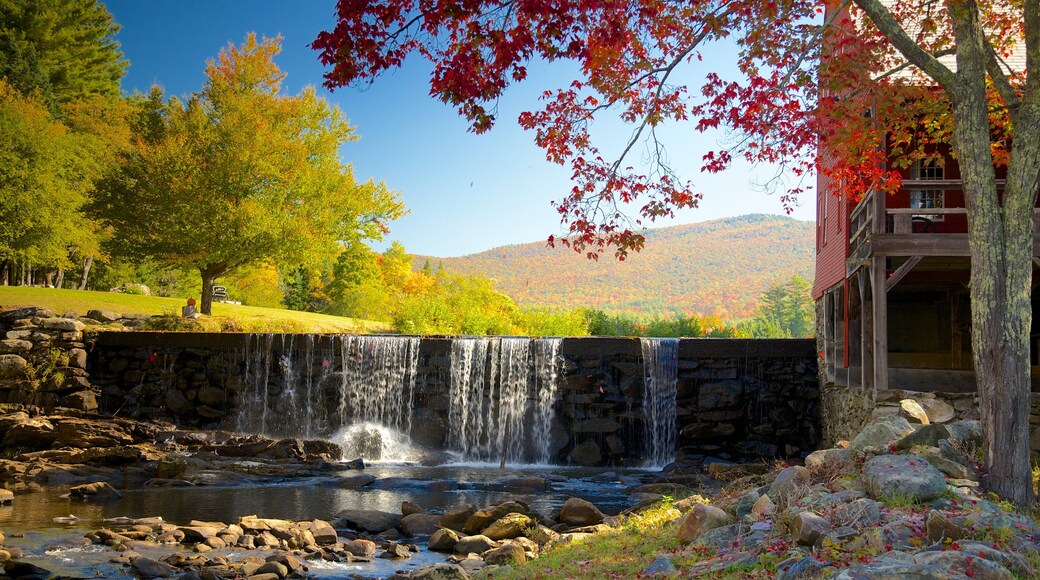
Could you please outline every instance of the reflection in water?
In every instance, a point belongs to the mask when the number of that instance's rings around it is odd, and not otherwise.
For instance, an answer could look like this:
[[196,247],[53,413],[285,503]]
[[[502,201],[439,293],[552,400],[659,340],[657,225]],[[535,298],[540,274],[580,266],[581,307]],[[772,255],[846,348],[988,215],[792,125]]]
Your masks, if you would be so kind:
[[[570,497],[580,497],[593,502],[606,513],[616,513],[631,504],[623,489],[636,482],[633,470],[618,476],[603,475],[604,482],[588,480],[605,470],[541,466],[521,467],[502,470],[484,465],[428,467],[376,464],[364,470],[379,479],[363,490],[349,490],[336,487],[337,476],[246,487],[143,488],[126,490],[119,501],[96,504],[71,501],[60,496],[66,491],[52,487],[40,492],[19,494],[11,506],[0,506],[0,528],[8,535],[6,545],[24,548],[34,555],[27,560],[60,574],[83,577],[131,578],[107,561],[115,554],[110,549],[97,547],[44,552],[71,538],[81,537],[87,531],[101,527],[103,519],[124,516],[133,518],[161,516],[170,523],[187,524],[191,519],[230,522],[247,515],[284,519],[331,519],[343,509],[379,510],[399,513],[402,501],[412,501],[434,514],[464,503],[482,507],[517,498],[528,503],[535,511],[548,514]],[[355,573],[378,576],[443,560],[442,556],[425,551],[405,562],[381,560],[368,564],[310,563],[315,577],[335,578]],[[497,488],[489,483],[519,476],[546,476],[560,479],[567,478],[553,484],[553,491],[535,493]],[[431,481],[458,481],[460,489],[445,491],[430,490]],[[73,526],[53,524],[53,518],[72,514],[81,519]]]

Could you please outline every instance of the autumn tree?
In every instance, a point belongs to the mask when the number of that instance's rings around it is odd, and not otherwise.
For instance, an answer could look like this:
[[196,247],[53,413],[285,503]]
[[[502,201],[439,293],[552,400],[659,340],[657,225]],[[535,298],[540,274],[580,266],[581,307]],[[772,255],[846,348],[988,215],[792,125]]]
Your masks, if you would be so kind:
[[[1023,506],[1033,500],[1029,455],[1029,349],[1032,222],[1040,164],[1040,97],[1030,72],[1040,61],[1040,0],[910,0],[826,0],[740,0],[545,2],[484,0],[429,3],[408,0],[338,1],[335,27],[319,35],[313,45],[331,70],[325,76],[329,88],[369,82],[415,53],[433,63],[430,94],[456,107],[478,133],[494,125],[497,101],[509,85],[525,80],[530,61],[574,60],[582,74],[569,85],[543,92],[542,108],[521,114],[518,123],[533,131],[548,160],[572,168],[574,187],[556,204],[569,235],[560,242],[595,256],[611,247],[619,258],[642,246],[641,223],[696,205],[701,193],[668,164],[654,135],[665,122],[691,122],[699,131],[724,126],[737,135],[735,146],[702,154],[701,170],[723,171],[735,157],[785,166],[796,179],[780,197],[786,205],[806,189],[798,181],[819,172],[838,186],[838,194],[855,197],[872,188],[887,192],[899,188],[897,168],[934,154],[936,145],[949,144],[961,168],[968,216],[971,259],[972,341],[985,439],[989,488]],[[733,79],[711,71],[702,86],[686,86],[682,74],[725,40],[739,72]],[[612,113],[632,126],[632,135],[617,157],[604,154],[592,138],[591,122]],[[650,169],[633,169],[628,158],[646,138]],[[1016,45],[1026,54],[1026,71],[1010,70],[1003,61]],[[993,165],[1007,165],[1007,182],[1000,201]],[[625,217],[629,203],[638,208],[633,222]],[[896,156],[892,165],[885,164],[887,152]]]
[[95,209],[114,228],[122,251],[198,270],[202,279],[201,312],[210,314],[214,280],[243,266],[273,260],[281,265],[308,266],[332,261],[340,250],[340,240],[353,237],[378,238],[385,232],[385,222],[400,216],[404,210],[396,195],[379,182],[356,183],[350,167],[340,163],[339,147],[356,137],[342,114],[308,87],[295,96],[280,93],[284,74],[273,62],[280,49],[280,39],[261,40],[250,34],[241,46],[230,45],[207,65],[204,89],[184,100],[164,97],[158,89],[139,102],[134,149],[124,157],[122,171],[109,182]]

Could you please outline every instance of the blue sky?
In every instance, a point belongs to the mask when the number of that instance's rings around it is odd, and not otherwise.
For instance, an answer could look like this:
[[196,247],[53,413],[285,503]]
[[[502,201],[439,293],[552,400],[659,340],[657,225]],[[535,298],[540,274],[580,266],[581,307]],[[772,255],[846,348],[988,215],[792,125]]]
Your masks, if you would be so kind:
[[[533,134],[520,130],[515,121],[521,111],[537,107],[536,98],[543,90],[566,86],[573,77],[572,64],[532,65],[527,82],[512,88],[499,104],[499,122],[489,134],[468,134],[466,121],[428,94],[428,64],[415,58],[402,69],[388,73],[367,90],[339,89],[333,94],[322,88],[320,92],[344,111],[362,139],[343,146],[343,161],[353,164],[357,178],[382,180],[399,193],[412,213],[391,224],[389,239],[402,242],[409,252],[446,257],[472,253],[502,245],[537,241],[562,232],[551,201],[563,197],[570,187],[568,169],[545,162],[544,154],[533,142]],[[321,30],[333,27],[334,1],[310,0],[302,2],[225,0],[162,2],[131,0],[102,0],[122,28],[117,38],[131,65],[122,85],[125,92],[145,91],[157,83],[170,94],[181,95],[201,89],[205,62],[230,42],[240,43],[249,31],[264,36],[283,35],[283,51],[276,61],[287,74],[286,89],[293,93],[308,85],[320,86],[324,69],[309,44]],[[688,127],[674,127],[666,132],[666,142],[673,165],[684,170],[705,194],[700,208],[682,212],[674,220],[652,224],[658,227],[752,213],[783,213],[776,195],[767,195],[757,185],[773,175],[772,168],[753,168],[738,164],[724,175],[696,175],[701,155],[725,136],[698,134]],[[623,144],[629,132],[618,123],[604,122],[593,131],[602,149],[609,152]],[[815,219],[814,200],[805,199],[792,217],[808,220]],[[704,66],[727,66],[733,57],[705,52]],[[686,72],[692,82],[702,79],[706,69]]]

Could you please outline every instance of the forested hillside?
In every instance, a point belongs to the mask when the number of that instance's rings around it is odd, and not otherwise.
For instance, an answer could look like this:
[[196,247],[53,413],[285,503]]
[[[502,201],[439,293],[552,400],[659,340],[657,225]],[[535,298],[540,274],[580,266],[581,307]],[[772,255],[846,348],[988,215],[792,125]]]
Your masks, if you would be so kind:
[[420,268],[428,262],[434,267],[441,265],[453,273],[485,275],[495,280],[498,289],[511,297],[522,307],[546,307],[563,308],[584,307],[637,314],[666,314],[672,312],[714,314],[729,320],[745,318],[752,315],[764,290],[797,274],[811,280],[814,248],[814,224],[781,216],[756,214],[687,225],[653,229],[647,232],[645,249],[622,263],[606,257],[595,263],[564,248],[551,249],[543,242],[505,246],[472,255],[454,258],[415,256],[415,267]]

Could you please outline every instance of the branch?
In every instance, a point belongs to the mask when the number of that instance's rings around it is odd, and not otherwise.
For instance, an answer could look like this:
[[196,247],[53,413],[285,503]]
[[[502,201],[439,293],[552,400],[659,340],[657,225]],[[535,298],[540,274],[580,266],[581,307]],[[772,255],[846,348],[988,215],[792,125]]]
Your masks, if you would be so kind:
[[855,0],[856,4],[868,15],[874,25],[904,57],[945,88],[950,89],[958,87],[962,84],[955,73],[913,41],[880,0]]

